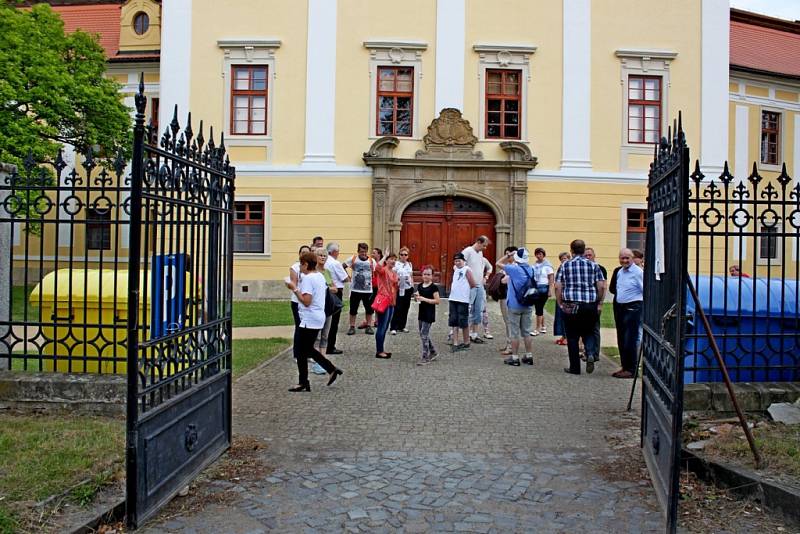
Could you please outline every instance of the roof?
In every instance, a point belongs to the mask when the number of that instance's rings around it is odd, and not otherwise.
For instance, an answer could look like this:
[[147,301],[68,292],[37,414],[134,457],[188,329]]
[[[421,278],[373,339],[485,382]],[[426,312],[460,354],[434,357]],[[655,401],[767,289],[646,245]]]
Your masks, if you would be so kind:
[[59,14],[64,22],[65,32],[70,33],[79,29],[91,34],[99,34],[101,46],[105,49],[106,57],[110,59],[117,55],[119,47],[121,11],[121,6],[117,4],[100,4],[96,5],[55,5],[51,6],[54,11]]
[[730,27],[730,65],[732,69],[739,69],[756,73],[776,75],[800,79],[800,23],[788,21],[732,9]]
[[107,59],[111,62],[150,61],[159,58],[159,51],[120,52],[119,48],[121,25],[121,5],[117,3],[108,3],[69,5],[52,2],[51,7],[63,20],[66,34],[79,29],[91,34],[98,34],[100,44],[104,48]]

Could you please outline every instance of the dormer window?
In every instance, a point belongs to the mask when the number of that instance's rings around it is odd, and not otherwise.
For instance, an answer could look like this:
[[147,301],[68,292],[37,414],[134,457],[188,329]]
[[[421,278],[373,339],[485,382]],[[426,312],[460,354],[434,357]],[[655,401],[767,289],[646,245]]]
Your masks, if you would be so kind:
[[149,17],[147,13],[143,12],[139,12],[134,16],[133,23],[134,32],[138,35],[142,35],[148,31],[150,23]]

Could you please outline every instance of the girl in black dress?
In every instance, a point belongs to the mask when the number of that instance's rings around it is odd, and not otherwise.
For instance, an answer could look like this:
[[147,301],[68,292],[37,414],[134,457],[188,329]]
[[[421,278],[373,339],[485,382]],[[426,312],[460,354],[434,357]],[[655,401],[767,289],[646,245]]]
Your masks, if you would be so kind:
[[421,341],[421,358],[417,365],[425,365],[435,360],[438,354],[430,338],[430,330],[432,325],[435,321],[436,307],[440,302],[439,294],[437,285],[433,283],[433,267],[430,265],[424,265],[421,270],[422,282],[418,286],[414,298],[419,304],[419,311],[418,315],[419,325],[419,330]]

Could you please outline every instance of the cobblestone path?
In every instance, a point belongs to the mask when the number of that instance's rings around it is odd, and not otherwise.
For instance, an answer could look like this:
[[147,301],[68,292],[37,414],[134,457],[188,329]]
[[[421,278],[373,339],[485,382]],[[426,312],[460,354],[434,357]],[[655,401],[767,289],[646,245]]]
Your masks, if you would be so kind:
[[[648,482],[601,476],[603,466],[622,465],[606,438],[612,421],[638,426],[637,418],[623,413],[630,383],[610,377],[615,364],[604,359],[592,375],[572,376],[563,372],[567,349],[554,345],[552,335],[534,337],[534,366],[510,367],[502,363],[500,338],[452,355],[445,343],[446,306],[440,306],[434,340],[442,356],[424,368],[416,365],[419,341],[413,304],[408,333],[387,337],[387,349],[393,352],[392,360],[375,360],[374,338],[360,331],[354,336],[341,336],[340,347],[346,352],[334,361],[345,373],[333,387],[325,387],[327,377],[311,376],[312,392],[290,394],[285,390],[296,383],[296,367],[288,355],[238,380],[234,394],[234,432],[266,441],[265,460],[275,469],[263,478],[246,482],[211,481],[213,491],[235,492],[236,496],[230,504],[208,506],[204,510],[152,523],[144,532],[432,532],[642,532],[663,530],[661,515]],[[492,322],[497,334],[501,321],[495,302],[491,304]]]

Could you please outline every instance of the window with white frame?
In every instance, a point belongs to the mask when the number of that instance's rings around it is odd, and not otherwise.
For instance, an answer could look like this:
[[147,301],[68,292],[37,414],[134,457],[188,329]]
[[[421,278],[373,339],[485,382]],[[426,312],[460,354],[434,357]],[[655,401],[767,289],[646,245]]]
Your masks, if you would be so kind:
[[370,40],[363,43],[370,53],[369,67],[370,81],[369,137],[392,136],[414,138],[418,138],[420,134],[419,119],[417,111],[420,97],[420,82],[422,75],[422,54],[427,48],[427,44],[419,41]]
[[530,79],[530,56],[534,54],[538,47],[532,45],[514,44],[491,44],[481,43],[473,46],[473,50],[479,54],[479,103],[481,119],[479,123],[479,138],[483,140],[527,140],[527,105],[528,83]]
[[669,110],[670,64],[677,57],[677,53],[669,50],[635,49],[617,49],[615,55],[620,59],[620,73],[622,114],[621,118],[620,165],[622,171],[630,170],[628,166],[629,156],[636,154],[652,154],[652,146],[666,133]]
[[224,118],[226,141],[229,147],[238,146],[269,146],[272,138],[272,126],[274,85],[276,76],[275,59],[275,51],[282,45],[278,39],[223,39],[218,41],[218,46],[223,50],[224,102]]
[[270,253],[269,219],[270,207],[270,197],[239,197],[235,204],[233,227],[233,251],[237,254],[265,255]]
[[781,113],[776,111],[766,110],[762,110],[761,117],[761,163],[775,166],[779,165],[781,140]]

